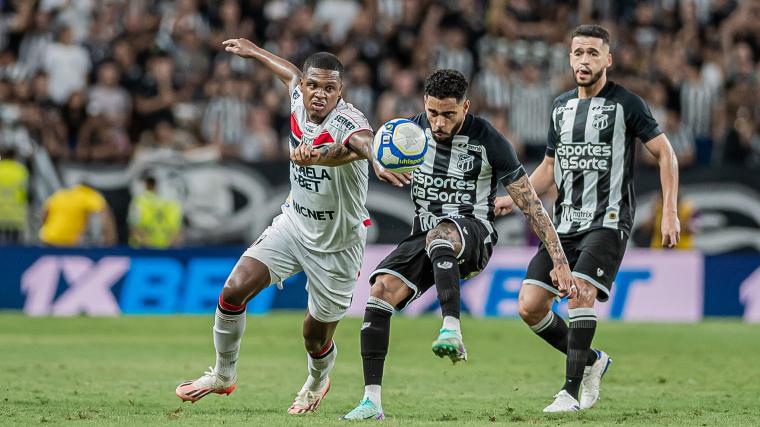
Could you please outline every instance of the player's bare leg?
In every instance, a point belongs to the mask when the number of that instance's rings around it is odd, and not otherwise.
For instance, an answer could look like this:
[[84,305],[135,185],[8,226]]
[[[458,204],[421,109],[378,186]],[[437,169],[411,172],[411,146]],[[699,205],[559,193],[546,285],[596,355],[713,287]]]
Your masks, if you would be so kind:
[[467,360],[467,353],[463,343],[460,322],[460,274],[457,255],[462,249],[462,237],[459,233],[457,226],[451,221],[443,221],[427,233],[426,240],[426,250],[432,264],[436,288],[443,318],[443,324],[438,337],[432,344],[432,351],[440,357],[448,356],[453,363]]
[[555,298],[555,294],[540,286],[526,280],[521,287],[519,292],[518,307],[518,311],[520,316],[533,332],[555,348],[563,353],[567,353],[567,341],[568,329],[564,320],[552,310],[552,305]]
[[580,409],[579,394],[588,355],[596,328],[597,320],[594,305],[598,292],[597,288],[586,280],[576,277],[576,284],[579,290],[576,297],[568,300],[568,310],[570,322],[567,344],[566,381],[561,391],[555,395],[555,399],[553,403],[545,408],[543,412],[572,412]]
[[395,308],[412,295],[412,290],[398,277],[388,274],[380,274],[375,277],[366,306],[364,318],[360,333],[365,389],[364,394],[358,406],[346,414],[342,419],[353,420],[380,420],[384,418],[381,401],[381,387],[385,358],[389,349],[390,320]]
[[220,295],[219,303],[216,311],[213,331],[216,359],[215,366],[198,379],[181,383],[176,390],[176,395],[184,401],[194,402],[211,393],[228,395],[236,389],[236,365],[242,336],[245,329],[246,321],[245,309],[247,302],[270,284],[269,271],[266,265],[255,259],[245,256],[240,258],[227,279]]
[[297,394],[293,403],[287,411],[291,414],[300,414],[315,411],[330,388],[329,373],[333,367],[337,356],[337,348],[333,340],[333,336],[338,322],[322,322],[314,318],[311,314],[307,312],[303,326],[304,343],[307,353],[307,361],[309,374],[305,383]]

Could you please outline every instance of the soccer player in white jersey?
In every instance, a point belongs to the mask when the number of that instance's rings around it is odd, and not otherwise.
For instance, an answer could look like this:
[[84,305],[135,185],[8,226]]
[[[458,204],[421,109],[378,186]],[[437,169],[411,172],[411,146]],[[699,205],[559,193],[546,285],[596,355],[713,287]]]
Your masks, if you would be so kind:
[[235,390],[237,381],[236,368],[241,339],[246,325],[246,303],[271,283],[278,283],[303,270],[307,275],[308,309],[303,325],[304,342],[307,353],[308,377],[287,412],[294,414],[313,412],[330,388],[329,374],[336,358],[337,350],[332,338],[338,322],[348,309],[362,261],[369,218],[365,205],[368,181],[367,158],[371,161],[379,178],[398,186],[408,182],[408,177],[385,171],[373,158],[372,143],[373,133],[365,116],[341,98],[343,66],[335,56],[325,52],[315,53],[306,60],[302,71],[290,62],[263,49],[246,39],[232,39],[224,42],[225,50],[245,58],[253,58],[264,64],[288,87],[291,101],[290,170],[291,192],[282,207],[282,212],[241,257],[227,279],[220,294],[213,330],[216,359],[215,366],[198,379],[180,384],[175,392],[182,400],[194,402],[211,393],[228,394]]

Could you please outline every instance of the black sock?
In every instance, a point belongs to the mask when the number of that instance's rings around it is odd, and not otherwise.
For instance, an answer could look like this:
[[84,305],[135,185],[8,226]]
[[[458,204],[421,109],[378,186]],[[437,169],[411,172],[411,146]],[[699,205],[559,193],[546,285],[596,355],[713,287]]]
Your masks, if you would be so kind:
[[577,399],[583,374],[588,358],[597,322],[595,311],[593,308],[568,309],[570,320],[570,326],[568,334],[568,347],[566,367],[566,381],[563,387],[570,395]]
[[[543,320],[537,324],[530,327],[536,334],[562,353],[567,355],[568,327],[563,319],[551,310]],[[589,349],[585,365],[590,366],[594,364],[598,357],[596,352],[593,349]]]
[[567,354],[567,344],[568,330],[567,326],[562,318],[552,311],[550,311],[540,322],[535,325],[530,326],[531,330],[548,343],[561,352]]
[[460,285],[459,281],[460,277],[458,264],[452,243],[446,240],[440,239],[436,239],[431,242],[427,249],[428,254],[431,260],[433,267],[434,278],[443,317],[452,316],[456,318],[460,318]]
[[385,358],[387,354],[389,345],[390,325],[390,320],[394,310],[393,306],[381,299],[370,296],[367,303],[363,323],[360,334],[360,341],[364,375],[365,385],[381,385]]

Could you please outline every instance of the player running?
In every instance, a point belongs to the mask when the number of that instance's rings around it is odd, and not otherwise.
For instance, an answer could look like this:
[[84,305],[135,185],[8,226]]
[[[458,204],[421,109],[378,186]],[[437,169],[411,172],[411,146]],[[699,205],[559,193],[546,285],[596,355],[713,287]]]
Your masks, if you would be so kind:
[[[639,138],[658,160],[664,201],[662,228],[663,245],[674,246],[679,240],[680,226],[676,209],[678,186],[678,167],[676,158],[667,138],[653,118],[647,104],[637,95],[607,79],[606,70],[612,63],[608,32],[598,25],[581,25],[572,34],[570,61],[577,87],[555,99],[549,128],[547,154],[530,179],[540,196],[556,184],[558,193],[554,208],[554,222],[576,278],[578,295],[568,301],[570,327],[551,309],[554,298],[562,293],[551,284],[552,253],[542,244],[530,264],[519,295],[519,314],[532,330],[549,344],[567,355],[565,384],[544,412],[564,412],[592,408],[598,400],[600,381],[612,361],[606,352],[590,349],[597,322],[594,300],[606,301],[624,254],[634,215],[635,206],[633,182],[635,139]],[[512,201],[506,197],[497,199],[497,215],[511,211]]]
[[568,264],[555,231],[510,143],[485,120],[468,113],[470,102],[466,97],[468,82],[459,72],[452,70],[439,70],[430,75],[425,82],[425,112],[411,118],[428,134],[429,144],[424,163],[413,172],[411,193],[416,209],[412,233],[384,260],[370,276],[371,289],[360,334],[365,384],[365,393],[359,405],[347,414],[344,419],[382,419],[381,386],[385,357],[389,348],[390,320],[394,311],[402,309],[435,284],[444,318],[439,337],[433,344],[433,351],[440,356],[448,355],[453,362],[466,360],[467,354],[463,344],[459,320],[460,305],[460,279],[473,277],[485,268],[498,237],[493,227],[495,197],[498,183],[502,183],[525,214],[533,229],[550,250],[553,266],[552,273],[554,281],[561,290],[570,291],[573,281]]
[[[213,330],[216,359],[215,366],[198,379],[180,384],[175,391],[182,400],[195,402],[210,393],[229,394],[236,389],[236,366],[241,339],[246,325],[245,304],[271,283],[278,283],[303,270],[307,275],[308,309],[303,325],[304,344],[307,352],[308,378],[287,412],[297,414],[314,411],[330,388],[329,374],[336,359],[337,350],[332,338],[338,322],[348,309],[362,261],[369,218],[365,205],[368,180],[367,159],[372,159],[372,130],[364,115],[341,98],[343,66],[334,55],[323,52],[313,54],[305,61],[302,72],[291,63],[242,38],[224,41],[225,50],[245,58],[253,58],[263,63],[288,87],[291,101],[290,170],[291,192],[282,207],[282,212],[241,257],[229,276],[220,294]],[[405,177],[376,168],[380,177],[400,186]]]

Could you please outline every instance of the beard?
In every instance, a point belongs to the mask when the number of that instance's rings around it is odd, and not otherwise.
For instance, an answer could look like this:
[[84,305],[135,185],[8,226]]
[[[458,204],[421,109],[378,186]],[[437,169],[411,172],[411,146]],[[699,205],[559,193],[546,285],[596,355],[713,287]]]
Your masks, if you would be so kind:
[[575,70],[573,74],[577,86],[584,87],[588,87],[592,86],[598,82],[601,77],[602,73],[604,72],[604,68],[602,68],[596,73],[592,74],[590,80],[587,82],[583,82],[579,81],[576,75],[576,74]]
[[442,138],[437,137],[431,130],[432,138],[438,143],[448,143],[452,141],[454,136],[460,131],[464,123],[464,119],[458,123],[452,128],[452,131]]
[[433,139],[438,143],[447,143],[452,141],[453,139],[453,135],[449,134],[448,134],[444,137],[441,138],[437,136],[434,134],[432,134]]

